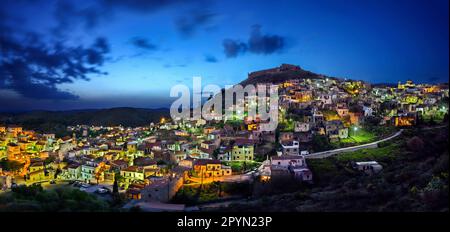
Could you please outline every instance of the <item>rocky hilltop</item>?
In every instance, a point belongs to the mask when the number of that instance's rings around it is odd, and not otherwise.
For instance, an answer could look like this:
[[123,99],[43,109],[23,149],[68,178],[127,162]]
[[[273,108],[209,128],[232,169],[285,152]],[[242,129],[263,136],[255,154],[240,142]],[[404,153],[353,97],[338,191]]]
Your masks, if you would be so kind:
[[249,73],[247,78],[239,84],[244,85],[262,83],[280,83],[288,80],[295,79],[316,79],[327,78],[338,79],[336,78],[314,73],[303,69],[299,66],[290,64],[283,64],[278,67],[273,68],[264,70],[257,71]]

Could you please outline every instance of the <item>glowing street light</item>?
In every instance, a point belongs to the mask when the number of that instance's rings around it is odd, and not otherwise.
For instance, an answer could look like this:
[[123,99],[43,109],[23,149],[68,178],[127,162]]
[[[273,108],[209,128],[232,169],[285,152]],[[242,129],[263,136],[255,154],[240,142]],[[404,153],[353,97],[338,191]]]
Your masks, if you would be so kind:
[[357,133],[358,127],[356,126],[354,126],[353,129],[354,132],[353,135],[356,136],[356,131]]

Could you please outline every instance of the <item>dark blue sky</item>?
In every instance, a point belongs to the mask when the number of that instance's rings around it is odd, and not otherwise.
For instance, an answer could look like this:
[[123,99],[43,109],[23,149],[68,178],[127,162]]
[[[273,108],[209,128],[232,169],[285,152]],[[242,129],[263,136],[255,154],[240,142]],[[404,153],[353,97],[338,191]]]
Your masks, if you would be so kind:
[[3,0],[0,4],[0,111],[40,109],[56,110],[126,106],[151,108],[169,106],[173,100],[169,96],[169,89],[180,82],[191,86],[191,76],[203,76],[203,84],[216,84],[222,86],[236,83],[245,78],[248,72],[277,66],[282,63],[293,63],[313,72],[334,76],[365,80],[371,82],[394,82],[411,79],[417,82],[447,82],[449,74],[449,8],[447,0],[420,1],[360,0],[279,1],[257,0],[248,1],[132,0],[63,1],[51,0]]

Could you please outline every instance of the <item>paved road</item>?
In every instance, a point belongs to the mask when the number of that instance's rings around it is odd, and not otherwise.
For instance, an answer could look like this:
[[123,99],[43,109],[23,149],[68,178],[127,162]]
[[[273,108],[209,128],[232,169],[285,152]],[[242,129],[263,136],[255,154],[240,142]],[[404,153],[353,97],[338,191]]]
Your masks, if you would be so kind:
[[393,135],[389,137],[370,143],[366,144],[349,147],[336,149],[332,150],[314,153],[308,154],[310,155],[305,156],[305,158],[310,159],[319,159],[324,158],[341,153],[346,152],[350,152],[368,148],[377,148],[379,143],[381,143],[395,138],[399,136],[400,136],[403,131],[403,129],[401,129]]
[[426,130],[440,129],[443,128],[448,127],[448,125],[441,125],[443,126],[428,127],[419,128],[419,129]]

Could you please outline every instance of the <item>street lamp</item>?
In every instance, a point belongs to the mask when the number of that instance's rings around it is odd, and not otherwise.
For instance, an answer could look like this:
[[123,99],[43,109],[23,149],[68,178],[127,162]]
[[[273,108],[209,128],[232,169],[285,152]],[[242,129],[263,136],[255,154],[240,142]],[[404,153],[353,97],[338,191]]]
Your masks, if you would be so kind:
[[356,136],[356,131],[357,133],[358,127],[356,125],[353,129],[354,133],[354,136]]

